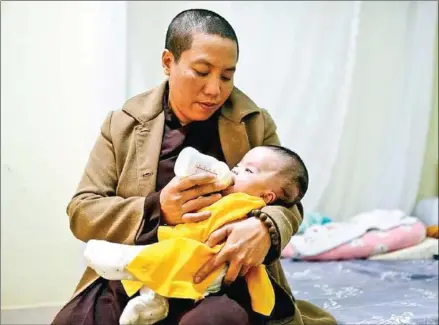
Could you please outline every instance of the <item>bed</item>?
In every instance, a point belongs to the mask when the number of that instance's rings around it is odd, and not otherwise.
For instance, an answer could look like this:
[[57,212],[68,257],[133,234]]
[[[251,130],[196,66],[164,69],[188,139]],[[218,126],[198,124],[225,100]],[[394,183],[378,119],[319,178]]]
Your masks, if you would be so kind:
[[282,260],[282,264],[287,278],[294,293],[296,299],[307,300],[327,310],[337,319],[338,323],[343,325],[354,324],[438,324],[438,260],[397,261],[383,261],[357,260],[334,262],[310,262]]

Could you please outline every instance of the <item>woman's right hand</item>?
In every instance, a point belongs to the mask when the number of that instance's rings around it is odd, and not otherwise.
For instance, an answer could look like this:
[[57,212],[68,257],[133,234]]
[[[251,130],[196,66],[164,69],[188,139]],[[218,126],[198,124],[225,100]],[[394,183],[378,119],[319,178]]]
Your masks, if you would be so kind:
[[224,190],[225,186],[215,181],[215,176],[210,174],[201,174],[201,173],[182,178],[176,176],[163,188],[160,194],[160,202],[162,215],[166,224],[170,225],[174,225],[182,223],[189,223],[202,221],[210,217],[210,212],[195,212],[218,201],[223,196],[217,192]]

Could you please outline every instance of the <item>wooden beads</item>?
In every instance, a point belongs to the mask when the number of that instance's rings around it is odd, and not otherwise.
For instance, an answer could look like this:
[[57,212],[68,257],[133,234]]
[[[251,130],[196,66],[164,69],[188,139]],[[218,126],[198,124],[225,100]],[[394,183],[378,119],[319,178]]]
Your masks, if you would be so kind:
[[268,215],[263,212],[259,210],[252,210],[249,215],[250,217],[254,217],[260,220],[264,225],[267,229],[270,236],[272,246],[277,246],[279,245],[279,241],[278,234],[276,227],[273,222],[268,216]]

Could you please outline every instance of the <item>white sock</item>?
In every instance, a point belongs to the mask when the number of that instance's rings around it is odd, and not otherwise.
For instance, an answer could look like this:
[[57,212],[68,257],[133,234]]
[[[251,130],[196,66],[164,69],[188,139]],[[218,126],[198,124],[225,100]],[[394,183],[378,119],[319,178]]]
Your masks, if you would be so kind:
[[95,270],[98,275],[108,280],[134,280],[134,278],[126,269],[127,266],[146,246],[138,246],[118,244],[100,240],[91,240],[86,244],[86,248],[84,254],[88,266]]
[[151,289],[144,287],[140,291],[140,295],[130,300],[124,309],[120,318],[119,323],[122,325],[129,325],[136,324],[149,325],[154,324],[167,317],[169,310],[169,304],[166,298],[155,293]]

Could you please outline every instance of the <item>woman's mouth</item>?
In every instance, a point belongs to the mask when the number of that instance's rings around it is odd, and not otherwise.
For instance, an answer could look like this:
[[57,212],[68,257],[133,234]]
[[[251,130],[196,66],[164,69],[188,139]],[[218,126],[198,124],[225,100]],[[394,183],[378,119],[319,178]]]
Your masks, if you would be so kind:
[[216,109],[217,108],[217,104],[216,103],[204,102],[198,102],[198,104],[203,110],[211,112],[212,111]]

